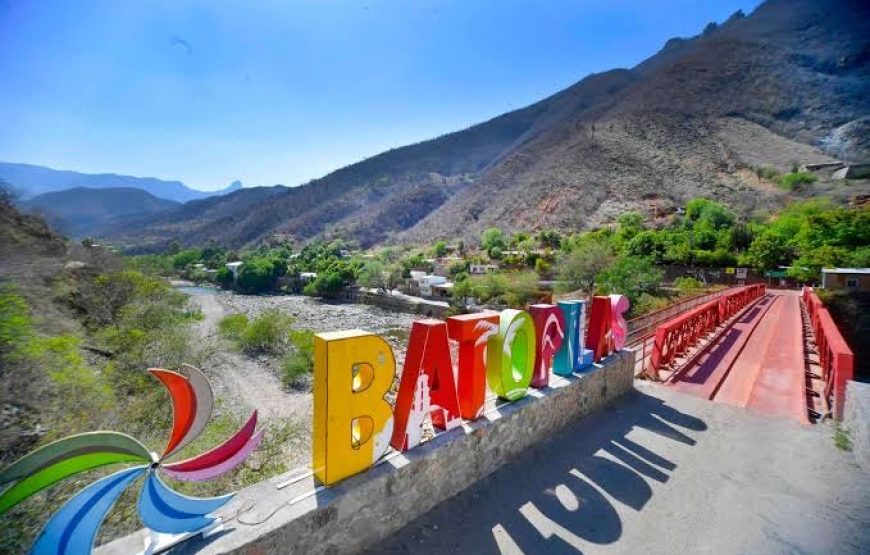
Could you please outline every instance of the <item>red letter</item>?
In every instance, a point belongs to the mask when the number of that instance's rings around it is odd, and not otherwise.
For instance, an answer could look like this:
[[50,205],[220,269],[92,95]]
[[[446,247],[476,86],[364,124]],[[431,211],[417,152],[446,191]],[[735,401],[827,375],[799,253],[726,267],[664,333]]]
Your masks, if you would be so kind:
[[497,333],[499,324],[499,313],[478,313],[448,317],[447,324],[450,339],[457,341],[459,345],[458,366],[458,392],[460,411],[463,418],[470,420],[476,419],[482,410],[485,396],[486,384],[486,372],[484,356],[488,337],[492,334]]
[[587,346],[593,350],[595,362],[599,362],[603,357],[609,355],[611,342],[611,322],[612,318],[611,299],[607,296],[595,296],[592,301],[590,325],[589,326]]
[[[398,450],[404,451],[414,446],[414,442],[408,440],[419,437],[418,429],[409,430],[409,418],[415,426],[419,426],[424,415],[412,414],[412,409],[423,410],[428,406],[433,425],[442,429],[450,429],[459,424],[460,413],[447,335],[447,324],[438,320],[421,320],[413,323],[394,411],[394,426],[391,445]],[[429,403],[424,399],[427,387],[429,391]]]
[[530,306],[528,311],[534,320],[537,342],[534,372],[530,386],[537,388],[546,387],[549,382],[550,370],[553,358],[562,345],[565,333],[565,322],[563,312],[556,305],[546,304],[536,304]]

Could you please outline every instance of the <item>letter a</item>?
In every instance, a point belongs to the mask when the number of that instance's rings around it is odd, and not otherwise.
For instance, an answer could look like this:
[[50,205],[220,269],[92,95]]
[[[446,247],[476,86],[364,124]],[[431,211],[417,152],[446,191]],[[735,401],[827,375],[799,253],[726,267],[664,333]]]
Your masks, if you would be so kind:
[[395,373],[395,360],[390,345],[381,337],[359,330],[315,334],[314,340],[314,363],[313,468],[315,476],[326,486],[365,470],[386,452],[393,429],[393,419],[390,404],[383,398],[391,387]]
[[[450,429],[460,424],[460,413],[447,334],[447,324],[438,320],[421,320],[413,323],[396,402],[394,415],[395,421],[391,444],[397,450],[404,451],[416,445],[415,440],[419,441],[419,431],[408,427],[420,425],[409,422],[409,420],[421,420],[420,416],[413,412],[415,407],[422,408],[428,405],[433,425],[441,429]],[[429,401],[420,397],[428,391]],[[421,376],[426,376],[426,381],[421,380]]]

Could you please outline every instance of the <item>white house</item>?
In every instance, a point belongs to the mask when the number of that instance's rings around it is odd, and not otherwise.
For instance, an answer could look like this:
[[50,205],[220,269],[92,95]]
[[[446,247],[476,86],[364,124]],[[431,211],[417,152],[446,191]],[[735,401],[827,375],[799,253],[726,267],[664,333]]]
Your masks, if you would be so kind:
[[447,283],[447,278],[443,276],[433,275],[424,275],[417,280],[420,294],[424,296],[433,296],[433,285],[442,285]]

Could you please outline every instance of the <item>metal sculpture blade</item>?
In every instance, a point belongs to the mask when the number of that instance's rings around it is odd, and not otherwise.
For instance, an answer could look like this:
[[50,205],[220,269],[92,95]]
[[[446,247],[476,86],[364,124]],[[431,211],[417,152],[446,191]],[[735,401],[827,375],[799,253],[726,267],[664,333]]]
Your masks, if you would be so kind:
[[171,397],[173,408],[173,425],[170,437],[161,459],[165,458],[172,454],[187,434],[195,420],[196,406],[197,402],[194,391],[187,377],[179,373],[161,369],[152,368],[148,371],[160,380],[167,389]]
[[188,375],[188,380],[193,392],[195,403],[195,415],[189,429],[171,453],[167,454],[167,456],[182,449],[196,439],[201,433],[209,421],[214,407],[214,396],[212,388],[205,375],[198,369],[190,365],[182,364]]
[[32,549],[32,554],[85,555],[91,553],[97,532],[106,515],[126,487],[147,469],[146,464],[114,473],[95,482],[77,494],[53,515],[42,530]]
[[173,478],[185,481],[202,481],[222,475],[242,462],[261,442],[263,435],[263,430],[254,434],[257,421],[257,414],[255,410],[244,426],[233,436],[224,443],[205,453],[187,460],[165,465],[162,468],[165,473]]
[[174,491],[164,484],[154,472],[150,472],[140,494],[138,504],[139,515],[143,523],[149,528],[158,532],[167,533],[181,533],[197,531],[206,527],[214,522],[215,518],[209,515],[227,503],[233,498],[233,494],[211,498],[195,498],[186,496]]

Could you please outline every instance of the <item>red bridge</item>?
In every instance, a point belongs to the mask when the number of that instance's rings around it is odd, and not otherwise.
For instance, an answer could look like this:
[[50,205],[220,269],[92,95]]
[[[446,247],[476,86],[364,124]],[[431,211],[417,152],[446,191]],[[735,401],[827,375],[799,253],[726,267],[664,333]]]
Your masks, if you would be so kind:
[[636,368],[638,373],[680,392],[769,414],[790,417],[805,423],[828,417],[842,420],[846,382],[853,377],[854,357],[823,304],[811,289],[806,288],[800,293],[792,291],[766,291],[764,285],[752,285],[728,290],[690,300],[665,312],[646,316],[630,323],[629,347],[637,349]]

